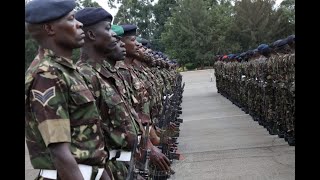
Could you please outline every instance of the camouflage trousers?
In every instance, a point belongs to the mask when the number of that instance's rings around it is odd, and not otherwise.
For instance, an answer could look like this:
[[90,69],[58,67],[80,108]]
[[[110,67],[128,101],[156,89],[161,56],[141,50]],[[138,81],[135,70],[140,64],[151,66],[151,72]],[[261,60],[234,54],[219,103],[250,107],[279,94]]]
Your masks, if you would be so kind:
[[110,169],[112,173],[112,175],[114,179],[115,180],[125,180],[128,174],[128,166],[129,166],[127,162],[121,161],[114,161],[112,160],[107,162],[107,165]]

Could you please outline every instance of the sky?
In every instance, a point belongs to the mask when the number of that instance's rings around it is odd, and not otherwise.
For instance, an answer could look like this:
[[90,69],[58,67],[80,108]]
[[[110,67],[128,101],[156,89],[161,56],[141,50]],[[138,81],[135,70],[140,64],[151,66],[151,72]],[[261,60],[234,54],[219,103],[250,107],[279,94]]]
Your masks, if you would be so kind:
[[[92,0],[95,1],[107,11],[114,16],[115,16],[117,12],[119,7],[120,7],[120,4],[115,5],[118,7],[116,8],[111,9],[108,5],[107,0]],[[277,6],[284,0],[276,0],[276,6]],[[158,1],[159,0],[154,0],[153,4],[157,3]]]

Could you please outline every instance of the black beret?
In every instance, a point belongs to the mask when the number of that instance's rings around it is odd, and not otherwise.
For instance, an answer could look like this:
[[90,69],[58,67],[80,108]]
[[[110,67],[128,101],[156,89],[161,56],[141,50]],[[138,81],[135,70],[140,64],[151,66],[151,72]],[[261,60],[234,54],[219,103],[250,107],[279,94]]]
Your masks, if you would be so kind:
[[276,43],[277,44],[282,40],[277,40],[273,42],[270,44],[271,49],[272,48],[275,48],[276,47]]
[[275,46],[279,48],[285,46],[287,43],[287,39],[283,39]]
[[46,22],[47,22],[58,19],[66,15],[73,10],[76,6],[76,4],[74,0],[33,0],[26,4],[25,9],[25,20],[27,23],[34,24],[40,24]]
[[140,43],[143,45],[147,45],[148,44],[148,40],[147,40],[143,38],[142,38]]
[[251,56],[255,53],[254,52],[253,50],[248,50],[246,53],[246,55]]
[[136,25],[127,24],[125,25],[120,25],[123,27],[124,33],[122,36],[134,36],[136,35],[136,31],[137,27]]
[[282,39],[278,40],[272,43],[271,46],[273,48],[281,47],[282,46],[286,44],[286,43],[285,39]]
[[269,54],[270,52],[270,47],[266,44],[262,44],[257,47],[259,48],[257,48],[259,53],[265,55],[265,54]]
[[151,47],[150,43],[145,44],[147,45],[142,45],[145,47],[151,49]]
[[246,52],[242,52],[239,56],[242,58],[244,58],[246,56]]
[[286,38],[287,42],[287,43],[291,43],[295,41],[295,35],[291,35]]
[[88,26],[93,25],[102,21],[107,21],[109,20],[111,22],[113,18],[111,14],[102,8],[87,7],[85,8],[80,10],[76,12],[75,17],[76,19],[82,23],[84,27]]

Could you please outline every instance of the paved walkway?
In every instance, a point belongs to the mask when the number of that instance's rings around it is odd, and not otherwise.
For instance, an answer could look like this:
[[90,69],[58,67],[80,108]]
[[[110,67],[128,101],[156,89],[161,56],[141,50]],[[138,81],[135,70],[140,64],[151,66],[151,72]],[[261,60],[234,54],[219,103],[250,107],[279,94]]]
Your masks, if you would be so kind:
[[210,83],[211,78],[210,73],[214,74],[212,70],[203,70],[182,73],[186,84],[184,93],[182,106],[184,123],[181,124],[181,130],[179,140],[179,149],[186,158],[181,161],[175,161],[172,166],[176,173],[171,179],[180,180],[262,180],[291,180],[295,179],[295,147],[289,146],[284,140],[279,138],[275,135],[269,135],[268,131],[261,126],[247,114],[246,114],[224,97],[217,93],[214,76]]

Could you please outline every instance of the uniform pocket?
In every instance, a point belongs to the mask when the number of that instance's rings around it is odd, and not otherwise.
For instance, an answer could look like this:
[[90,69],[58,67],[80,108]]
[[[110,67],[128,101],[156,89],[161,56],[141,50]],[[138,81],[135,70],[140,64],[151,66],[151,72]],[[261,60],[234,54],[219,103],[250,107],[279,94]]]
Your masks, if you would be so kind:
[[95,101],[95,100],[91,92],[86,86],[82,85],[72,85],[70,89],[70,96],[72,100],[76,105],[80,105]]

